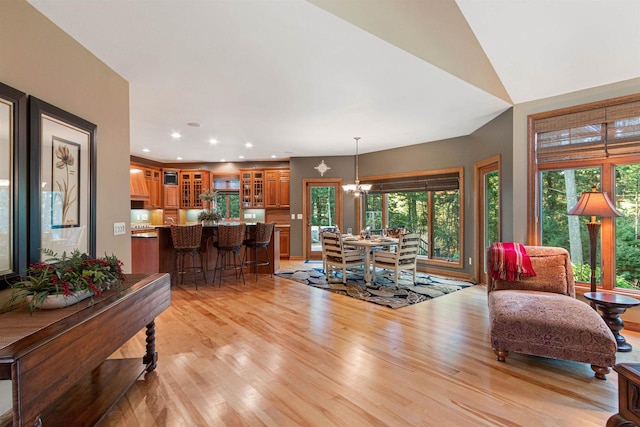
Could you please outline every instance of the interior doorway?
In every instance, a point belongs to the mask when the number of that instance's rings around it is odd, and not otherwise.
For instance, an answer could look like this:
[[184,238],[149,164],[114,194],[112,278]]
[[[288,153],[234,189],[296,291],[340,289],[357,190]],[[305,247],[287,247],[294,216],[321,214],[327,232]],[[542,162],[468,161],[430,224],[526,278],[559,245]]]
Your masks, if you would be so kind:
[[475,238],[476,243],[474,276],[479,284],[488,284],[488,278],[486,270],[485,252],[487,247],[493,243],[501,240],[501,178],[500,171],[501,161],[498,155],[474,164],[475,202],[476,221],[475,226],[476,233]]
[[310,260],[322,258],[322,251],[320,239],[320,232],[323,227],[337,226],[342,230],[342,179],[312,179],[304,180],[303,213],[305,226],[303,236],[303,246],[305,249],[305,259]]

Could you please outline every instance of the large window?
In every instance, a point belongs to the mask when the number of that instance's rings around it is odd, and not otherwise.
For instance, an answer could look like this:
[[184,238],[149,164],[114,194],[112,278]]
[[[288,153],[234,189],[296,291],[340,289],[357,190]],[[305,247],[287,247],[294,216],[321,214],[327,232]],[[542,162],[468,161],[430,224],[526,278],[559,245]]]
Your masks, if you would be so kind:
[[388,227],[403,227],[410,231],[420,232],[422,240],[418,257],[424,260],[446,263],[450,265],[463,266],[461,261],[463,226],[461,205],[462,195],[462,168],[453,170],[427,172],[398,176],[388,176],[365,180],[373,185],[371,192],[365,195],[363,202],[363,225],[369,227],[374,233]]
[[596,255],[596,282],[605,289],[623,288],[639,290],[640,268],[640,243],[639,218],[640,210],[640,95],[531,116],[530,129],[534,130],[530,135],[530,168],[532,172],[532,197],[529,221],[529,243],[564,247],[570,252],[575,279],[580,282],[590,282],[589,239],[586,224],[591,219],[587,217],[568,216],[567,212],[574,206],[583,192],[590,191],[594,185],[598,191],[606,191],[624,217],[618,218],[596,218],[602,224]]

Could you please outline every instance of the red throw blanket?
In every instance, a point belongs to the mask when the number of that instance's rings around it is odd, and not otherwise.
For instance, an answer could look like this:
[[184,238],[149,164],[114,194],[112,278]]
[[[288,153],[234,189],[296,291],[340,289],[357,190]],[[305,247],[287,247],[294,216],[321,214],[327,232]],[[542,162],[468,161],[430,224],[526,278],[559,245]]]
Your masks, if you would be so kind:
[[528,277],[537,276],[532,267],[531,261],[527,254],[523,245],[513,242],[498,242],[492,244],[490,248],[491,259],[490,262],[490,275],[492,279],[500,279],[510,281],[514,281],[519,280],[523,277]]

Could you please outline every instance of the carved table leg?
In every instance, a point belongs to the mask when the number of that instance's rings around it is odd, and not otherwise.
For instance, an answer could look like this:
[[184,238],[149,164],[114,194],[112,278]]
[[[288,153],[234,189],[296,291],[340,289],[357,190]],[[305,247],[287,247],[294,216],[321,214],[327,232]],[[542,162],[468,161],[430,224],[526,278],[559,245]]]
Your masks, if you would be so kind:
[[632,351],[632,347],[620,333],[623,330],[624,326],[623,320],[619,316],[625,312],[626,308],[603,306],[605,305],[597,304],[602,311],[602,317],[603,319],[611,330],[616,340],[617,346],[617,351],[622,352],[628,352]]
[[155,349],[155,321],[153,321],[146,326],[146,353],[143,359],[143,364],[147,365],[146,372],[152,372],[157,366],[158,355]]

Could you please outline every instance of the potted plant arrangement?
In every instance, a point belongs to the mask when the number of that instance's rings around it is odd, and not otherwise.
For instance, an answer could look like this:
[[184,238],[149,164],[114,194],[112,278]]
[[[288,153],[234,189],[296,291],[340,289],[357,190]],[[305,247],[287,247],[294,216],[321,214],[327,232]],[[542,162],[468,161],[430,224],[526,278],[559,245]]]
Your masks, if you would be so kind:
[[210,224],[212,225],[218,222],[223,216],[217,211],[216,199],[218,192],[214,190],[209,189],[199,195],[199,198],[205,202],[209,203],[208,208],[204,210],[199,213],[197,219],[203,223],[203,225]]
[[49,257],[44,261],[32,264],[27,268],[25,276],[19,281],[11,285],[13,289],[10,305],[27,300],[30,311],[39,308],[45,309],[58,308],[70,305],[83,299],[99,295],[113,286],[121,286],[125,279],[122,269],[122,262],[114,255],[107,255],[101,258],[94,258],[75,249],[68,256],[65,251],[60,257],[50,249],[42,252]]

